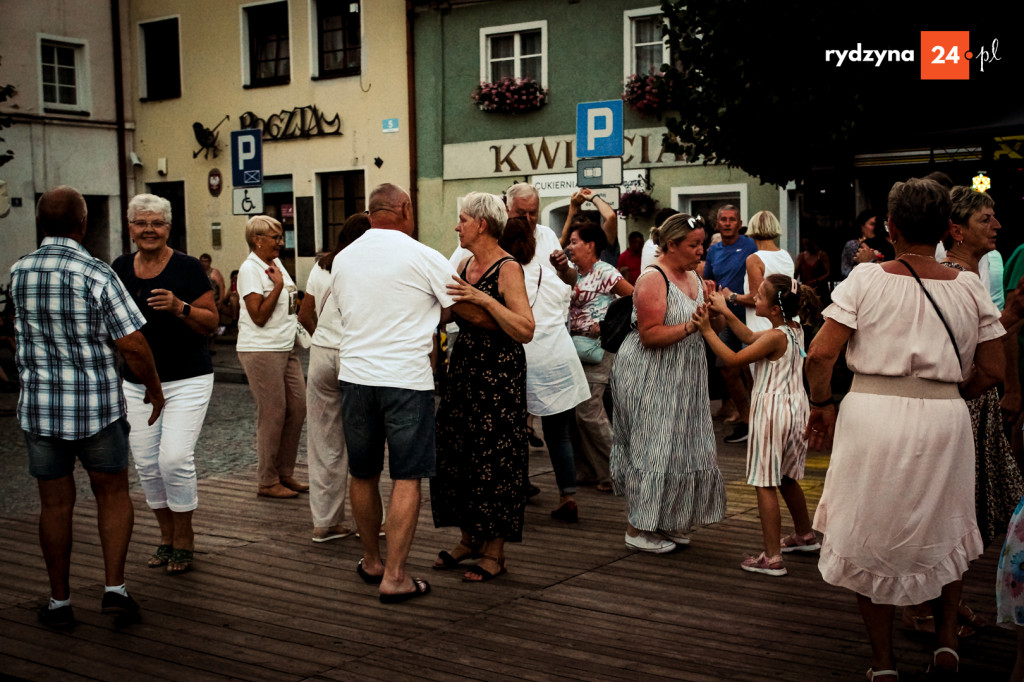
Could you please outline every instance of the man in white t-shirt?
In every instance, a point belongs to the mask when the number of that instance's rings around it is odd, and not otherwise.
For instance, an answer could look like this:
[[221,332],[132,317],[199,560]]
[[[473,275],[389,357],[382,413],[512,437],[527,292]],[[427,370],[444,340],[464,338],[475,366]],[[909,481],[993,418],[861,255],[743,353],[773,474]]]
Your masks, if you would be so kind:
[[[372,190],[368,201],[371,229],[336,256],[332,269],[331,299],[340,312],[342,330],[339,347],[342,418],[349,458],[351,504],[365,552],[356,569],[365,582],[380,585],[380,602],[395,603],[430,592],[429,583],[407,576],[405,566],[416,525],[420,503],[420,479],[434,476],[435,461],[433,376],[429,360],[433,335],[443,310],[455,303],[446,288],[456,273],[440,253],[412,239],[414,220],[410,196],[402,188],[386,183]],[[393,490],[387,516],[388,556],[386,566],[380,554],[379,533],[383,517],[379,485],[386,441],[389,455],[389,469]],[[457,310],[473,319],[486,314],[476,306],[459,303]]]

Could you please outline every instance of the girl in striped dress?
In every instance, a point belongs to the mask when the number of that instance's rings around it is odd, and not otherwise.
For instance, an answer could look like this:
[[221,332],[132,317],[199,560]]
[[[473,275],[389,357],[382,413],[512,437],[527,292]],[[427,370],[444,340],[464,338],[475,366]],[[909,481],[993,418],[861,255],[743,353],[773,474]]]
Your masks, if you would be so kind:
[[[712,330],[707,309],[696,311],[694,319],[711,348],[729,367],[755,362],[754,383],[751,394],[751,427],[747,453],[748,484],[755,486],[764,540],[764,550],[759,556],[747,558],[741,565],[742,570],[776,576],[786,575],[781,553],[790,551],[811,552],[820,549],[820,544],[812,529],[804,495],[798,481],[803,478],[807,446],[803,433],[809,414],[808,400],[803,385],[803,332],[797,316],[813,316],[820,305],[812,289],[785,275],[775,274],[764,279],[755,296],[755,313],[771,322],[771,329],[753,332],[730,312],[721,293],[711,294],[710,309],[725,316],[728,326],[746,346],[738,353],[729,349]],[[781,516],[775,488],[780,489],[794,523],[795,533],[781,539]]]

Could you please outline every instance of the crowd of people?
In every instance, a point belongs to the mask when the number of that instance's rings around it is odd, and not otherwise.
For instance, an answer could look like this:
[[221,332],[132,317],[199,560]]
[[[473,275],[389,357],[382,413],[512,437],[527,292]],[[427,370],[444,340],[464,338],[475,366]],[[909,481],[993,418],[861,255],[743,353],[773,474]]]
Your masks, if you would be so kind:
[[[21,394],[18,410],[41,500],[40,536],[52,593],[39,618],[54,629],[73,626],[69,579],[75,460],[80,459],[96,491],[106,580],[102,611],[134,619],[140,610],[125,588],[124,567],[133,520],[127,473],[130,453],[161,537],[146,565],[176,576],[194,569],[193,513],[199,508],[194,450],[214,386],[208,339],[237,317],[237,352],[256,405],[257,496],[274,501],[309,494],[314,543],[359,535],[364,550],[355,572],[389,605],[426,595],[431,585],[406,570],[426,477],[435,526],[459,529],[455,546],[438,552],[434,570],[464,569],[464,582],[487,582],[508,573],[507,544],[523,542],[532,416],[539,416],[559,491],[555,520],[578,523],[577,485],[623,496],[626,547],[659,555],[691,543],[691,530],[721,521],[727,504],[708,392],[719,376],[726,390],[720,415],[734,424],[725,442],[747,444],[747,483],[755,488],[763,545],[738,568],[768,576],[785,576],[784,553],[818,553],[822,578],[855,594],[871,645],[870,680],[897,677],[892,645],[895,606],[903,607],[903,626],[935,633],[934,674],[956,672],[960,638],[971,635],[979,622],[960,596],[969,563],[1009,527],[997,582],[999,621],[1016,626],[1024,653],[1024,596],[1018,571],[1024,557],[1024,485],[1019,466],[1021,400],[1017,333],[1024,319],[1024,255],[1013,254],[1000,282],[992,256],[999,224],[991,197],[936,175],[894,184],[883,219],[869,211],[857,217],[860,234],[843,248],[840,285],[826,286],[832,271],[827,256],[808,241],[796,261],[777,244],[781,224],[770,211],[758,211],[745,228],[739,208],[724,204],[711,219],[670,211],[658,213],[648,242],[636,231],[620,253],[615,210],[588,189],[574,194],[561,236],[538,222],[539,196],[532,185],[517,183],[502,197],[475,191],[462,198],[456,227],[459,246],[449,259],[414,239],[413,200],[398,185],[378,185],[310,273],[304,296],[280,261],[283,226],[270,216],[252,216],[244,228],[250,253],[227,285],[206,253],[198,260],[170,248],[171,204],[149,193],[133,197],[126,213],[135,250],[107,266],[85,252],[86,204],[78,191],[62,186],[41,195],[36,211],[43,245],[11,268]],[[832,451],[824,489],[812,521],[801,485],[808,448]],[[602,339],[602,324],[617,299],[633,304],[624,338],[613,351]],[[303,424],[307,425],[309,484],[294,478]],[[441,328],[448,329],[447,363],[438,363],[434,344]],[[386,451],[392,488],[386,511],[380,487]],[[840,359],[853,377],[841,392],[833,389]],[[778,492],[790,513],[793,531],[784,534]],[[436,370],[445,372],[438,409],[434,400]],[[300,349],[309,343],[309,371],[302,367]],[[1024,678],[1022,653],[1012,678]],[[345,524],[346,500],[356,528]]]

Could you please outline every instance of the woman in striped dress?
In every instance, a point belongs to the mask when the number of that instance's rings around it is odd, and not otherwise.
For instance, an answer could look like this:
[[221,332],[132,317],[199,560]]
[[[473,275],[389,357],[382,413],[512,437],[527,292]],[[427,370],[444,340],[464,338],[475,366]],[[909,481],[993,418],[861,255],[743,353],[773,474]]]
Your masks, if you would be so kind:
[[[810,288],[785,275],[773,274],[763,280],[754,298],[756,314],[770,322],[772,328],[754,333],[729,310],[724,297],[718,293],[711,294],[711,309],[724,315],[731,330],[747,346],[738,353],[728,348],[712,330],[706,310],[698,310],[695,320],[711,348],[727,366],[738,366],[755,361],[754,380],[751,397],[751,428],[747,452],[747,483],[756,487],[765,550],[758,556],[749,557],[741,563],[742,570],[774,576],[784,576],[787,571],[781,557],[782,552],[797,551],[806,552],[819,550],[820,545],[812,529],[804,495],[798,481],[803,478],[807,446],[803,433],[809,414],[808,400],[803,387],[803,335],[801,325],[793,317],[814,315],[817,297]],[[775,488],[780,489],[795,525],[795,532],[785,539],[781,539],[781,516]]]
[[659,251],[654,266],[640,275],[634,294],[633,328],[620,346],[612,371],[611,386],[616,407],[610,463],[615,493],[625,496],[628,520],[625,542],[628,548],[657,553],[671,552],[678,544],[688,544],[687,531],[693,526],[720,522],[726,506],[725,485],[719,470],[707,388],[707,368],[704,346],[690,317],[704,302],[704,287],[695,270],[703,254],[704,229],[701,223],[684,214],[676,214],[650,233]]

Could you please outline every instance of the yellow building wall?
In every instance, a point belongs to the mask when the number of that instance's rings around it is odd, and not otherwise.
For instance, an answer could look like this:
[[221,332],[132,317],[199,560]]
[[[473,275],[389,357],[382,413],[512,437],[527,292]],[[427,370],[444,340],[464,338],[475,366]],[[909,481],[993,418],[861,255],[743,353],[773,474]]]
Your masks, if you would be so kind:
[[[315,0],[289,0],[290,84],[243,89],[243,8],[261,3],[221,0],[133,0],[131,7],[131,49],[134,72],[129,74],[136,111],[135,151],[144,165],[136,170],[136,191],[145,191],[146,183],[184,181],[188,251],[194,256],[207,251],[226,278],[249,254],[243,235],[247,217],[232,215],[230,132],[240,129],[239,116],[248,111],[263,119],[280,112],[314,104],[327,119],[340,114],[342,135],[263,142],[264,176],[291,175],[294,197],[314,196],[317,249],[323,249],[317,173],[364,170],[366,193],[383,181],[410,187],[410,133],[406,44],[406,21],[404,0],[363,0],[360,9],[362,17],[362,71],[358,76],[311,80],[316,57],[316,29],[310,21]],[[139,102],[140,22],[175,17],[179,20],[182,96],[175,99],[153,102]],[[227,114],[230,118],[218,128],[220,151],[218,158],[192,157],[199,147],[192,130],[193,121],[211,128]],[[314,257],[297,257],[294,275],[300,288],[304,288]],[[225,184],[219,196],[212,196],[207,187],[209,171],[218,168]],[[383,119],[399,118],[398,133],[383,133]],[[213,247],[211,225],[221,223],[221,248]],[[158,159],[166,159],[166,175],[157,174]]]

